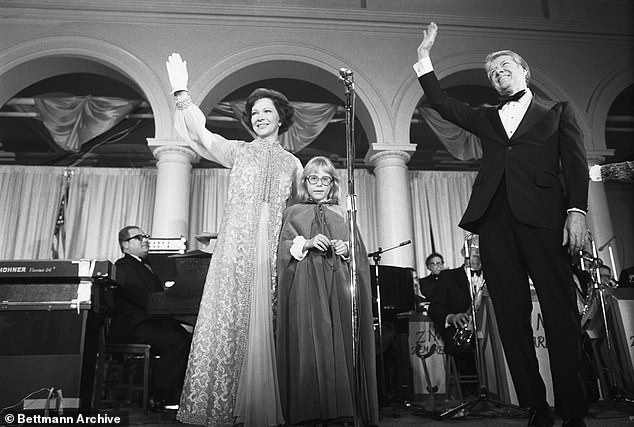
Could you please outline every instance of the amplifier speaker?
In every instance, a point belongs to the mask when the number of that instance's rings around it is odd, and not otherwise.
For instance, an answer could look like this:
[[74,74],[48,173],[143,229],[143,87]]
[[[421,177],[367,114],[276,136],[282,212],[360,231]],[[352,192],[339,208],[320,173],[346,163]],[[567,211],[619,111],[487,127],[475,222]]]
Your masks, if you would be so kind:
[[[2,386],[0,393],[0,408],[15,405],[32,393],[43,388],[54,388],[62,390],[64,398],[76,404],[78,409],[84,411],[90,410],[94,372],[97,352],[100,323],[96,314],[88,310],[83,310],[79,313],[75,310],[38,310],[16,311],[0,311],[0,375]],[[43,392],[36,396],[40,398],[47,395]],[[21,405],[15,409],[23,409]]]

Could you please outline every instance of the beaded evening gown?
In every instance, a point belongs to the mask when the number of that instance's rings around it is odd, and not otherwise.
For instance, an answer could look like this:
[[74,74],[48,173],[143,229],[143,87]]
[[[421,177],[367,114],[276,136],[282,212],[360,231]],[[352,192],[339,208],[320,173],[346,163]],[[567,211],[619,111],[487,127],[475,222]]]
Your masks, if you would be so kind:
[[239,423],[249,426],[272,426],[284,423],[280,403],[275,360],[275,349],[273,331],[273,308],[276,297],[276,253],[283,212],[291,190],[292,181],[301,164],[298,159],[286,151],[276,142],[267,142],[257,139],[251,143],[227,140],[205,129],[205,119],[198,107],[192,105],[175,113],[175,126],[178,133],[188,139],[192,148],[200,155],[231,169],[229,186],[223,219],[206,280],[194,334],[177,418],[182,422],[210,426],[229,426]]

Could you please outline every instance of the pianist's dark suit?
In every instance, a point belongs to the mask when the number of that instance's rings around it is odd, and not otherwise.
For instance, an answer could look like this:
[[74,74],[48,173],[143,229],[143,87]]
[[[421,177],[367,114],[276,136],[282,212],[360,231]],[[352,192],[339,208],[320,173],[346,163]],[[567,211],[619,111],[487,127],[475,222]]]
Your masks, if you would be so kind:
[[183,379],[190,346],[191,336],[172,316],[152,316],[146,311],[150,294],[157,292],[163,292],[163,286],[157,276],[141,262],[127,254],[115,262],[116,270],[116,280],[119,286],[115,294],[115,307],[109,335],[109,342],[143,343],[152,345],[152,353],[161,355],[159,359],[154,360],[152,393],[156,399],[177,402]]

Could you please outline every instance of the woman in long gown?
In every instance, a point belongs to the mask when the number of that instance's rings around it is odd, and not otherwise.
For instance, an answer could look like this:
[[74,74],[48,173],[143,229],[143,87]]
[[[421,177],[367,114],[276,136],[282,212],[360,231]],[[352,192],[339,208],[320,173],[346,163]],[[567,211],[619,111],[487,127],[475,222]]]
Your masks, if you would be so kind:
[[[299,203],[291,206],[285,211],[278,253],[278,273],[277,362],[284,417],[289,424],[341,421],[354,416],[354,382],[355,376],[352,349],[352,317],[349,266],[348,232],[345,209],[338,205],[339,185],[333,164],[326,157],[315,157],[308,162],[297,184]],[[374,339],[369,266],[364,245],[357,233],[357,282],[358,290],[359,357],[356,398],[363,425],[378,425],[378,408],[376,382]]]
[[212,426],[230,426],[236,424],[258,427],[283,424],[276,370],[272,308],[276,293],[276,255],[282,217],[295,175],[301,171],[300,161],[281,147],[277,138],[292,122],[293,107],[281,93],[267,89],[256,89],[246,101],[245,118],[256,135],[254,142],[232,141],[205,129],[206,118],[200,109],[192,104],[187,92],[187,66],[177,53],[168,58],[167,68],[176,102],[175,127],[179,135],[189,141],[191,146],[199,155],[231,169],[229,188],[222,222],[207,276],[195,329],[177,418],[182,422]]

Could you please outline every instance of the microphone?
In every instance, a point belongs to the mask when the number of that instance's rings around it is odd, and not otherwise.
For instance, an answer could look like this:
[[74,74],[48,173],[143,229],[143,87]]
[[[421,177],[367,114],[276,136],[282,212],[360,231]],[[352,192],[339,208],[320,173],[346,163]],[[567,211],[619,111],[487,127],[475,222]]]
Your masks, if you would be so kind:
[[349,84],[354,84],[352,83],[353,77],[353,71],[346,68],[339,68],[339,80],[343,80],[343,82]]
[[373,257],[379,255],[383,253],[383,250],[380,246],[377,251],[373,252],[367,254],[368,257]]
[[613,235],[609,240],[597,249],[598,251],[602,251],[610,242],[616,238],[616,235]]
[[346,68],[340,68],[339,70],[340,78],[345,80],[353,75],[353,72],[350,70]]
[[407,245],[411,243],[411,240],[407,240],[402,242],[397,245],[387,249],[382,249],[380,246],[377,251],[366,254],[370,257],[373,257],[396,248],[401,247]]

